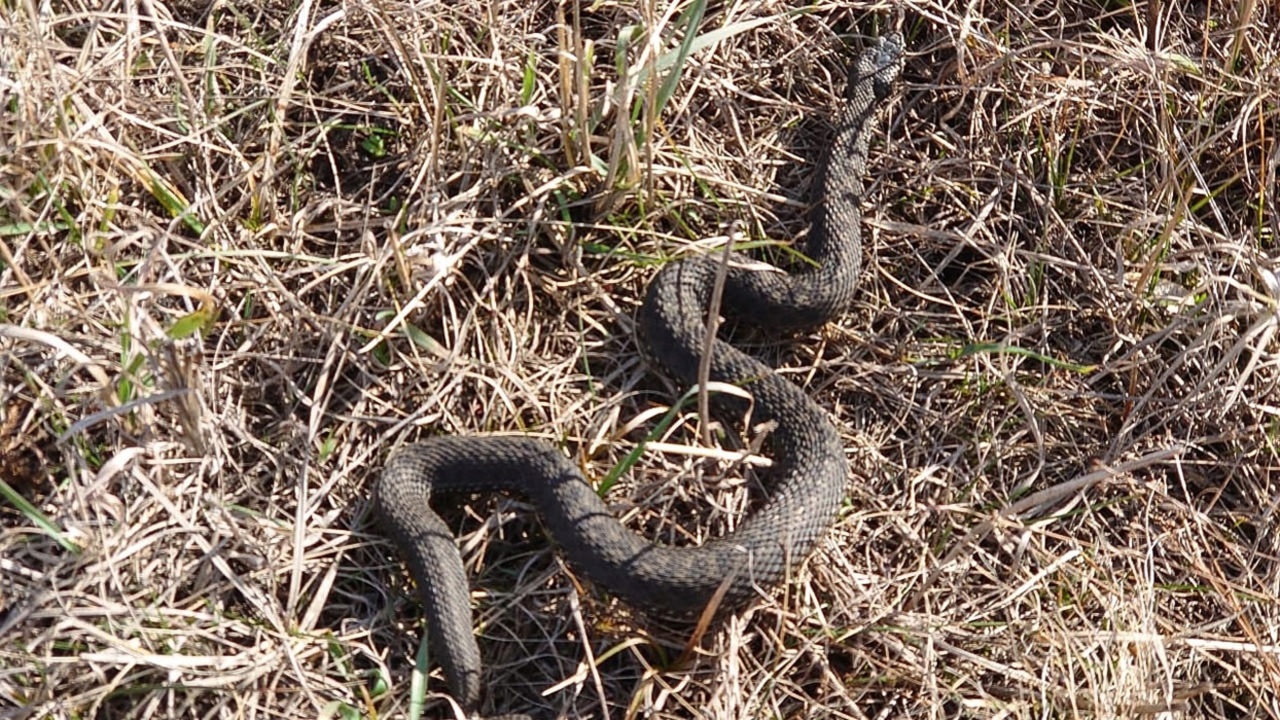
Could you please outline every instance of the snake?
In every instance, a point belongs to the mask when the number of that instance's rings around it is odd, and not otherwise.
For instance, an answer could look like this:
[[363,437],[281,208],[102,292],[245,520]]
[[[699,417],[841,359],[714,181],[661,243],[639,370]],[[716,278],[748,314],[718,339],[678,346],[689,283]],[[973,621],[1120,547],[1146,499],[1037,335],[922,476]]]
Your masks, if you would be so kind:
[[772,459],[762,499],[734,530],[698,545],[678,546],[652,542],[619,522],[576,464],[555,446],[533,437],[492,435],[441,435],[399,448],[386,460],[372,497],[375,520],[406,561],[425,612],[428,647],[441,668],[455,701],[469,714],[477,712],[482,696],[482,661],[473,631],[468,582],[457,542],[444,520],[430,506],[430,499],[442,493],[509,492],[524,496],[537,509],[549,534],[573,567],[598,586],[642,612],[678,619],[711,606],[713,614],[739,608],[787,578],[837,520],[850,470],[839,432],[816,402],[769,366],[718,338],[711,340],[706,375],[700,375],[718,272],[724,274],[719,308],[737,322],[771,329],[794,330],[820,326],[850,306],[862,272],[861,208],[869,142],[878,106],[888,97],[902,66],[903,38],[895,31],[870,42],[850,69],[846,98],[835,118],[833,136],[817,171],[816,192],[801,261],[791,271],[761,270],[746,257],[705,254],[680,258],[665,264],[651,279],[636,318],[637,335],[646,353],[676,381],[694,385],[701,376],[745,390],[710,394],[710,406],[715,416],[771,424],[766,446]]

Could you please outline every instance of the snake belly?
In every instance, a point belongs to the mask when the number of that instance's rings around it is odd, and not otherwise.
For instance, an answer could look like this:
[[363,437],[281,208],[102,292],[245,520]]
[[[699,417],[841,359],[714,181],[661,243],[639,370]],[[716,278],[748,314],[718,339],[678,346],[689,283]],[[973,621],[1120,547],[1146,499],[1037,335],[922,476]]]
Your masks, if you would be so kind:
[[[378,522],[408,563],[424,608],[431,652],[441,665],[455,700],[468,712],[475,712],[481,699],[481,660],[472,629],[468,582],[454,536],[428,503],[433,494],[508,491],[527,496],[571,564],[594,583],[642,611],[679,617],[706,606],[723,586],[720,609],[736,608],[780,581],[806,557],[835,520],[843,498],[848,468],[839,434],[818,405],[770,367],[718,339],[712,343],[709,379],[743,387],[753,401],[724,393],[712,394],[712,411],[724,418],[741,418],[749,403],[753,419],[776,424],[767,442],[773,462],[765,499],[733,532],[698,546],[678,547],[653,543],[625,527],[615,518],[577,467],[554,446],[523,437],[441,436],[401,448],[388,459],[372,498]],[[835,133],[819,175],[811,228],[802,250],[812,262],[792,274],[745,269],[736,257],[729,263],[721,304],[725,313],[757,327],[800,328],[820,325],[847,307],[856,288],[862,265],[860,214],[868,142],[877,105],[887,97],[902,65],[902,37],[894,33],[878,39],[861,54],[850,73],[847,102],[836,118]],[[702,255],[668,263],[651,281],[638,317],[639,334],[648,351],[677,381],[695,384],[707,329],[705,322],[720,259]]]

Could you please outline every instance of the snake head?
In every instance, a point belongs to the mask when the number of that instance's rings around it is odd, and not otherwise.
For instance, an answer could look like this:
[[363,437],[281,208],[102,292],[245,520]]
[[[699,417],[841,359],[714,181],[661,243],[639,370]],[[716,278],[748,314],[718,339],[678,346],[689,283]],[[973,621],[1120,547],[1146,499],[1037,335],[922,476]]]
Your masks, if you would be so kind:
[[850,74],[849,81],[849,93],[855,93],[865,86],[865,78],[872,77],[872,89],[875,101],[883,100],[890,94],[893,83],[897,78],[903,66],[904,39],[900,33],[895,31],[875,39],[872,44],[863,50]]

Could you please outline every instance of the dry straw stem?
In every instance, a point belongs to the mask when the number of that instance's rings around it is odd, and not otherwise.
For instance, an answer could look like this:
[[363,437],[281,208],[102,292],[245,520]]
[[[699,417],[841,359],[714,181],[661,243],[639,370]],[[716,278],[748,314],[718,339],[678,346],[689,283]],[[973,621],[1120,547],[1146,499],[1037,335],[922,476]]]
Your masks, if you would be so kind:
[[[1276,173],[1280,158],[1280,24],[1275,3],[825,2],[502,2],[94,3],[0,2],[0,718],[400,717],[409,710],[420,619],[404,569],[369,523],[366,498],[383,458],[394,445],[435,433],[528,432],[560,444],[595,479],[623,460],[683,392],[649,371],[631,338],[633,309],[655,267],[677,255],[718,251],[730,236],[778,263],[805,226],[805,191],[843,88],[844,66],[867,37],[900,22],[910,50],[904,79],[874,143],[864,234],[873,249],[856,309],[825,329],[788,338],[735,334],[814,396],[845,435],[852,472],[848,510],[815,556],[754,608],[723,621],[683,659],[681,634],[632,616],[561,563],[518,499],[461,498],[452,516],[473,577],[490,707],[570,718],[931,718],[1280,717],[1280,455]],[[692,403],[606,496],[631,527],[663,542],[696,542],[732,527],[749,507],[760,473],[738,460],[760,437],[727,420],[709,453]],[[432,676],[425,715],[452,715]]]

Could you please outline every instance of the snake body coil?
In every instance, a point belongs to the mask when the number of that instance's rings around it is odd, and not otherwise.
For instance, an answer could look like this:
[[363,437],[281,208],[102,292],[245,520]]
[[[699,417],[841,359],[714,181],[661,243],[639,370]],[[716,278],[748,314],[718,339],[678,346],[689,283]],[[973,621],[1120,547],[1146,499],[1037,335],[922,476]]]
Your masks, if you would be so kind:
[[[758,592],[779,582],[794,565],[802,561],[834,521],[844,493],[847,465],[839,435],[817,404],[767,366],[718,339],[711,349],[710,380],[740,385],[752,395],[752,419],[777,422],[768,442],[774,461],[767,499],[732,533],[692,548],[653,544],[620,524],[575,466],[554,447],[535,440],[513,437],[438,437],[400,449],[387,462],[373,500],[380,523],[407,560],[426,612],[430,645],[460,706],[473,713],[480,700],[480,658],[472,627],[467,577],[452,533],[427,504],[431,495],[444,492],[514,491],[529,497],[570,562],[594,582],[639,609],[666,615],[686,615],[705,606],[723,585],[722,607],[740,606]],[[726,313],[760,326],[793,328],[819,325],[849,305],[861,270],[860,210],[868,140],[876,107],[888,94],[901,66],[902,39],[895,34],[883,37],[863,52],[850,75],[848,102],[837,118],[835,135],[818,182],[819,193],[805,251],[815,264],[792,274],[729,267],[721,303]],[[691,257],[667,265],[651,280],[638,320],[650,353],[679,381],[696,383],[718,258]],[[725,417],[741,417],[747,406],[745,399],[722,393],[713,395],[713,410]]]

